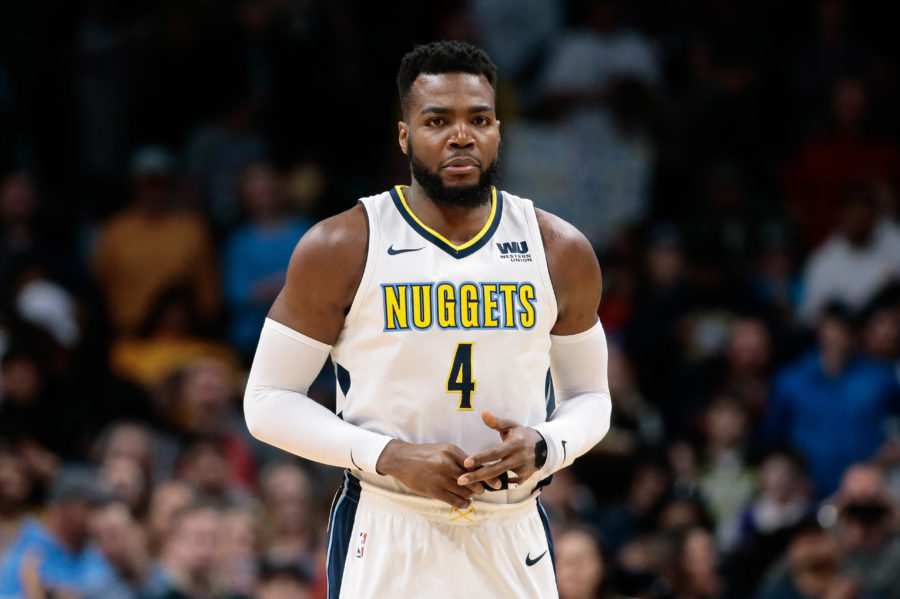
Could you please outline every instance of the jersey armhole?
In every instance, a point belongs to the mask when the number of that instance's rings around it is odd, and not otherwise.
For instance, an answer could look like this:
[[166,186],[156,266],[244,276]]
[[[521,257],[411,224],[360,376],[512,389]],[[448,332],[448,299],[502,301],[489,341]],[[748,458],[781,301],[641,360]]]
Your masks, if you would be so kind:
[[358,201],[363,208],[366,215],[367,229],[367,249],[364,270],[359,285],[344,322],[345,329],[355,318],[360,310],[363,299],[368,290],[375,268],[375,262],[377,258],[377,249],[379,245],[379,230],[377,216],[377,211],[374,206],[367,203],[364,198]]
[[525,212],[527,224],[532,238],[535,240],[535,258],[543,281],[548,291],[548,295],[552,304],[551,309],[553,317],[553,322],[551,328],[555,323],[558,316],[558,303],[549,270],[549,265],[547,259],[542,237],[533,202],[529,200],[524,200],[526,207]]

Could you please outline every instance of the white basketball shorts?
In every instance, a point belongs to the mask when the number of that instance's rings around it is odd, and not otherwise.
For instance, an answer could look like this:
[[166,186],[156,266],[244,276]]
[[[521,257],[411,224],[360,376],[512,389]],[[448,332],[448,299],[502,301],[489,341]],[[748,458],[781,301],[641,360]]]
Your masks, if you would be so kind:
[[363,483],[345,471],[345,479],[334,500],[329,524],[327,557],[328,599],[403,599],[411,598],[448,599],[496,598],[549,599],[558,597],[553,550],[548,521],[539,500],[532,498],[517,504],[495,504],[476,500],[468,510],[458,510],[436,500],[391,492]]

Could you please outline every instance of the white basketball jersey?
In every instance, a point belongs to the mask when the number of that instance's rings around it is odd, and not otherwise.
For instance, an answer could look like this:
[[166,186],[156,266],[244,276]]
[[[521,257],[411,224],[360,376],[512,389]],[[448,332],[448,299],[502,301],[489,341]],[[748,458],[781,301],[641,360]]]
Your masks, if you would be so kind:
[[[339,338],[331,352],[338,378],[337,411],[347,422],[412,443],[448,442],[458,445],[469,455],[500,443],[499,433],[484,426],[480,412],[486,408],[499,418],[508,418],[530,427],[547,419],[546,386],[549,367],[550,331],[556,321],[557,309],[533,202],[494,189],[490,217],[479,234],[465,244],[455,245],[422,223],[410,209],[399,185],[394,190],[360,200],[367,212],[369,236],[364,274]],[[484,493],[481,500],[510,503],[528,495],[539,481],[531,479],[518,490]],[[406,491],[396,479],[358,470],[353,473],[368,482],[395,490]]]

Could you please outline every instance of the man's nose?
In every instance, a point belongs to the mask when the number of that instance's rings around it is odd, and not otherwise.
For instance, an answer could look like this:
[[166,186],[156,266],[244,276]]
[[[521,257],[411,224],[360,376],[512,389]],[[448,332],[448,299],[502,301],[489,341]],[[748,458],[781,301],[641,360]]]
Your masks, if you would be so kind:
[[459,123],[453,130],[449,142],[450,146],[457,149],[470,148],[474,145],[475,141],[470,129],[463,123]]

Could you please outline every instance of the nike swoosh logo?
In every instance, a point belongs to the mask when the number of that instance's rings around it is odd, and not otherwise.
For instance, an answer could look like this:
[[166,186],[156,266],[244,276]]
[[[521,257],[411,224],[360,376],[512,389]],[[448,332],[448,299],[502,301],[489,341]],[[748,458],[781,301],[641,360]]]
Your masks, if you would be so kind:
[[419,248],[394,249],[392,245],[388,248],[387,253],[390,255],[396,255],[409,252],[413,252],[418,251],[424,249],[424,246]]
[[563,463],[565,463],[566,457],[566,445],[567,441],[563,440],[561,442],[563,451],[564,453]]
[[350,455],[352,464],[359,470],[363,472],[365,471],[357,464],[356,463],[353,457],[352,449],[351,448]]
[[530,552],[527,554],[525,562],[528,567],[532,566],[542,559],[547,552],[547,549],[533,560],[530,556]]

